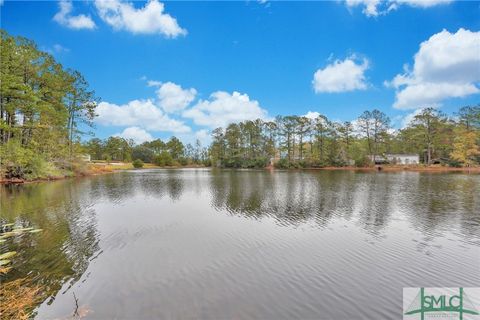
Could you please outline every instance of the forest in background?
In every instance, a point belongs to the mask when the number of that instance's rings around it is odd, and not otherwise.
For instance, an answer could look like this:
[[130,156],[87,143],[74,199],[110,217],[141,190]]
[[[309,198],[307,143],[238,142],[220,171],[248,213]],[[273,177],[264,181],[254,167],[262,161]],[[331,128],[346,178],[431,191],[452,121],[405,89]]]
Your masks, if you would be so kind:
[[387,115],[379,110],[365,111],[353,122],[335,122],[322,115],[314,119],[300,116],[278,116],[272,121],[255,120],[229,124],[226,128],[218,128],[212,131],[212,144],[207,148],[202,148],[201,142],[197,140],[194,147],[190,144],[184,145],[176,136],[165,142],[159,139],[137,145],[120,137],[111,137],[106,140],[92,139],[83,145],[93,159],[105,160],[129,161],[136,159],[161,165],[182,165],[197,164],[231,168],[260,168],[268,166],[273,161],[275,166],[281,168],[292,168],[357,166],[362,167],[373,165],[372,156],[381,159],[386,154],[418,154],[422,163],[427,165],[438,164],[454,167],[479,165],[480,161],[480,105],[462,107],[453,116],[449,117],[437,109],[431,108],[422,109],[403,130],[393,130]]
[[218,128],[213,131],[213,141],[209,151],[213,163],[218,163],[226,167],[263,167],[273,158],[277,167],[286,168],[340,166],[357,166],[362,167],[372,165],[374,160],[383,158],[385,154],[418,154],[421,162],[427,165],[442,164],[456,167],[478,165],[480,161],[480,105],[462,107],[453,117],[449,117],[437,109],[426,108],[417,113],[406,127],[400,130],[393,130],[389,117],[380,110],[365,111],[353,122],[335,122],[322,115],[312,119],[304,116],[277,116],[274,121],[265,122],[260,120],[231,124],[226,128]]
[[383,157],[386,153],[419,154],[421,163],[426,165],[437,164],[456,167],[465,166],[475,166],[480,164],[480,105],[461,107],[456,113],[449,116],[434,108],[425,108],[418,112],[407,126],[400,130],[394,130],[387,115],[379,110],[364,111],[356,120],[349,122],[335,122],[323,115],[313,118],[302,116],[278,116],[269,122],[260,119],[229,124],[226,128],[213,129],[211,146],[203,146],[199,139],[193,144],[183,144],[176,136],[167,141],[158,139],[137,145],[131,140],[115,137],[102,140],[98,138],[85,139],[92,132],[82,132],[80,128],[93,128],[96,107],[99,100],[82,75],[77,71],[63,67],[49,54],[38,49],[34,42],[21,37],[13,37],[1,30],[0,117],[0,178],[33,179],[81,174],[89,170],[81,157],[88,153],[92,160],[153,163],[159,166],[175,166],[196,165],[235,168],[261,168],[273,164],[280,168],[300,168],[338,166],[371,166],[373,157]]

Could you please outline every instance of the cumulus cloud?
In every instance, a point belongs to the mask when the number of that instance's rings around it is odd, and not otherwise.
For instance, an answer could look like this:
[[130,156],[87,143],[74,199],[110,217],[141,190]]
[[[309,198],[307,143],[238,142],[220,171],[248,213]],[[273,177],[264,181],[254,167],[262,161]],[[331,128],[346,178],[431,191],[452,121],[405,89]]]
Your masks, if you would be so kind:
[[267,111],[261,108],[257,100],[251,100],[247,94],[242,94],[236,91],[231,94],[223,91],[218,91],[211,94],[209,100],[201,100],[191,108],[183,112],[182,116],[186,118],[190,118],[198,125],[207,126],[211,128],[224,127],[231,123],[247,120],[261,119],[265,119],[267,115]]
[[194,88],[187,89],[183,89],[181,86],[171,82],[162,83],[157,81],[148,81],[149,86],[158,86],[158,89],[156,91],[158,99],[158,103],[163,110],[168,113],[174,113],[180,111],[184,109],[195,99],[197,92]]
[[345,0],[346,8],[351,8],[359,6],[363,8],[362,11],[366,16],[370,17],[374,17],[385,14],[391,11],[398,9],[400,6],[405,5],[413,7],[423,8],[427,8],[439,5],[448,4],[454,0],[391,0],[387,1],[379,0]]
[[153,140],[154,139],[152,135],[145,130],[138,127],[129,127],[125,129],[120,133],[115,134],[112,136],[116,136],[121,137],[125,139],[132,139],[136,144],[140,144],[144,142]]
[[329,93],[334,93],[358,90],[365,90],[368,86],[364,73],[369,68],[369,63],[367,59],[359,61],[353,55],[343,60],[336,60],[322,69],[319,69],[314,73],[313,86],[316,93],[326,92]]
[[145,100],[134,100],[122,105],[118,105],[106,102],[101,102],[98,106],[96,111],[98,115],[95,121],[101,125],[124,126],[137,126],[152,131],[165,131],[179,133],[189,132],[191,129],[182,122],[171,118],[166,114],[149,99]]
[[125,30],[137,34],[161,34],[167,37],[172,38],[182,35],[186,35],[187,31],[179,26],[176,19],[170,15],[164,12],[164,4],[156,0],[150,0],[143,8],[137,9],[130,3],[117,0],[95,0],[95,5],[102,20],[117,30]]
[[60,11],[53,16],[53,20],[62,25],[72,29],[94,29],[96,26],[94,22],[91,17],[83,14],[77,15],[78,16],[71,15],[73,8],[71,1],[60,1],[59,3]]
[[474,32],[461,28],[455,33],[451,33],[445,30],[435,34],[421,44],[419,51],[415,54],[413,69],[398,75],[391,81],[384,85],[396,88],[396,100],[393,106],[399,109],[415,109],[427,106],[439,106],[443,100],[450,98],[459,98],[480,92],[477,84],[480,80],[480,32]]

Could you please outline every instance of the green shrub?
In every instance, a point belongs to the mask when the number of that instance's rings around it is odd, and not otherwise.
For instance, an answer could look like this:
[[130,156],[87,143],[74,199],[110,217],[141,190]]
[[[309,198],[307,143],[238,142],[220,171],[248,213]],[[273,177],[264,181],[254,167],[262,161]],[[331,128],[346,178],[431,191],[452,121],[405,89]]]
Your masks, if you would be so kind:
[[1,174],[8,179],[22,179],[31,180],[45,178],[47,179],[64,175],[62,172],[51,163],[47,162],[44,158],[29,149],[22,147],[18,141],[14,140],[10,140],[8,143],[0,147],[0,157],[1,161],[0,166],[3,169]]
[[166,151],[162,151],[159,155],[155,156],[154,161],[155,164],[159,166],[172,166],[174,162],[172,156]]
[[316,168],[322,168],[328,166],[328,163],[324,160],[316,160],[312,161],[312,162],[310,166]]
[[307,161],[303,160],[301,160],[298,162],[298,166],[302,168],[306,168],[311,166],[310,165]]
[[212,164],[210,159],[206,159],[201,163],[206,167],[210,167]]
[[364,156],[366,157],[361,157],[354,159],[355,161],[355,166],[360,167],[365,167],[372,166],[373,164],[371,160],[368,157]]
[[142,168],[144,165],[143,161],[139,159],[135,159],[132,163],[133,167],[136,168]]
[[256,158],[255,161],[255,167],[258,168],[265,168],[269,163],[269,159],[267,158]]
[[283,169],[287,169],[290,168],[290,161],[289,163],[288,159],[282,158],[284,159],[281,159],[274,164],[275,168]]
[[461,163],[458,161],[451,159],[448,161],[448,165],[449,167],[453,167],[457,168],[462,167],[462,163]]
[[183,157],[179,158],[178,162],[179,162],[181,166],[185,166],[189,164],[189,160],[187,158]]

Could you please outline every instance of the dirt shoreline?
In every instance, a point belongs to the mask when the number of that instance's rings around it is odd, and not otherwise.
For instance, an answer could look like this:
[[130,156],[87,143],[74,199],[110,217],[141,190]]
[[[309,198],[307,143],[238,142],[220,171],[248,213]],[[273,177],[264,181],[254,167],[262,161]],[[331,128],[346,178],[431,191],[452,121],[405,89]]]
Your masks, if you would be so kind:
[[55,181],[73,178],[82,178],[113,173],[125,170],[135,170],[158,169],[172,169],[195,168],[205,168],[205,167],[196,165],[180,166],[173,166],[159,167],[155,165],[151,164],[147,164],[142,168],[134,168],[131,163],[115,164],[117,165],[103,164],[94,163],[89,165],[88,171],[75,174],[71,175],[59,176],[54,176],[30,180],[14,178],[15,179],[8,179],[0,178],[0,185],[5,184],[26,184]]
[[49,182],[61,180],[79,178],[83,178],[93,176],[101,175],[106,174],[113,173],[116,171],[107,171],[103,172],[99,172],[83,174],[79,175],[67,176],[55,176],[46,178],[32,179],[34,180],[18,179],[17,178],[11,179],[0,179],[0,185],[3,184],[28,184],[44,182]]
[[430,166],[429,167],[415,166],[375,166],[373,167],[334,167],[312,168],[305,168],[305,170],[328,170],[333,171],[337,170],[352,171],[358,171],[381,172],[399,172],[403,171],[418,172],[441,173],[452,172],[477,173],[480,173],[480,167],[462,167],[458,168],[454,167]]
[[[267,170],[310,170],[341,171],[352,171],[375,172],[399,172],[406,171],[413,172],[442,173],[455,172],[480,174],[480,167],[463,167],[457,168],[453,167],[433,166],[426,167],[420,166],[386,166],[364,167],[354,167],[349,166],[345,167],[332,167],[310,168],[286,169],[278,169],[271,167],[264,168]],[[197,168],[206,168],[208,167],[196,166],[183,166],[161,167],[150,165],[146,167],[137,169],[128,167],[110,168],[103,168],[103,166],[98,166],[94,165],[89,172],[71,176],[62,176],[43,178],[31,180],[17,179],[0,179],[0,184],[28,184],[33,183],[54,181],[72,178],[81,178],[118,172],[124,170],[135,170],[158,169],[174,169]]]

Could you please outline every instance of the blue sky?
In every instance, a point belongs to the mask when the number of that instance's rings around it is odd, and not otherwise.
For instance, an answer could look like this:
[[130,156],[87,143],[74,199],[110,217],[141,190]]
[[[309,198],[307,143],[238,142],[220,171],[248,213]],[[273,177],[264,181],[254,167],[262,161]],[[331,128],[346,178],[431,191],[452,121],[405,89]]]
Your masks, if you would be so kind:
[[96,136],[103,138],[116,134],[132,138],[139,142],[155,137],[166,138],[174,134],[189,142],[199,137],[206,140],[211,128],[231,122],[260,117],[267,119],[276,115],[321,113],[334,120],[353,120],[366,109],[378,108],[389,115],[394,126],[399,128],[420,108],[433,105],[448,113],[454,112],[458,106],[480,103],[480,2],[394,0],[386,2],[361,0],[310,2],[239,1],[231,2],[163,2],[77,1],[60,3],[55,1],[6,1],[1,6],[1,26],[11,34],[24,36],[35,41],[41,49],[48,50],[65,66],[80,70],[103,102],[99,107],[99,118],[96,122]]

